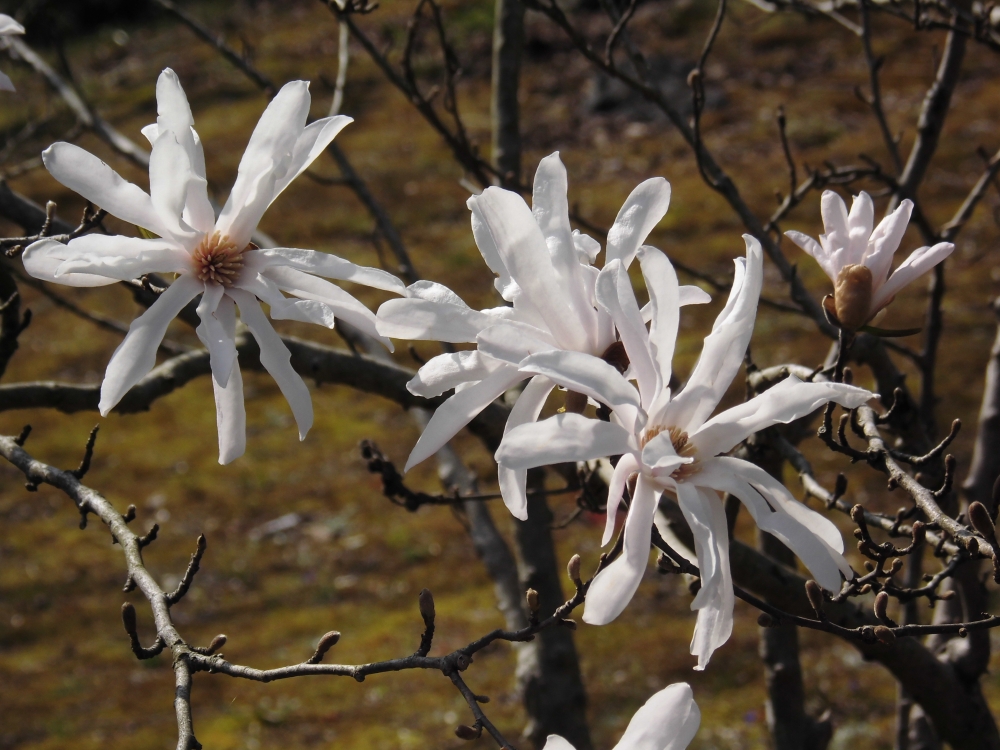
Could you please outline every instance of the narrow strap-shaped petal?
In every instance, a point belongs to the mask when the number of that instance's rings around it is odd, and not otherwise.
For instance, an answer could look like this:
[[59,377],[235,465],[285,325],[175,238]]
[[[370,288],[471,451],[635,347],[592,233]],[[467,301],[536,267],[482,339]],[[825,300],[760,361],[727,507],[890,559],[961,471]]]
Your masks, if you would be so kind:
[[110,361],[102,384],[99,408],[102,416],[106,416],[129,390],[155,366],[156,352],[169,324],[184,306],[203,290],[203,284],[190,276],[181,276],[141,315],[133,321],[125,338],[117,348]]
[[502,365],[481,381],[456,393],[439,406],[428,423],[408,458],[404,472],[433,455],[484,409],[508,389],[525,377],[517,371],[516,367],[509,365]]
[[473,310],[467,306],[442,303],[424,299],[406,298],[390,300],[382,304],[378,310],[376,324],[378,332],[383,336],[409,340],[428,340],[455,343],[474,343],[479,333],[492,325],[499,323],[514,313],[512,308],[506,307],[480,311]]
[[622,553],[609,565],[598,573],[588,588],[583,621],[593,625],[604,625],[614,620],[625,609],[637,590],[648,564],[650,550],[652,525],[659,494],[647,478],[640,474],[637,481],[624,529],[624,541]]
[[10,16],[6,14],[0,14],[0,35],[7,36],[5,35],[24,34],[25,30],[23,26]]
[[648,407],[657,394],[659,378],[650,348],[648,334],[642,320],[627,274],[619,261],[611,260],[598,275],[595,292],[598,303],[609,313],[618,331],[629,358],[630,364],[639,386],[643,406]]
[[478,349],[490,357],[516,365],[520,364],[524,359],[535,353],[557,349],[558,345],[549,332],[517,320],[507,320],[483,329],[476,337]]
[[801,248],[804,252],[813,257],[828,276],[835,284],[839,271],[839,267],[835,266],[831,257],[825,247],[811,237],[799,231],[792,230],[785,232],[785,236]]
[[[699,287],[694,285],[683,285],[678,288],[678,298],[679,306],[682,307],[689,305],[697,305],[710,303],[712,299],[711,295],[706,292]],[[653,315],[653,307],[651,303],[647,303],[641,310],[642,319],[644,323],[649,323]]]
[[300,440],[304,440],[313,422],[313,408],[308,388],[302,379],[291,366],[289,351],[265,316],[256,298],[244,290],[233,288],[226,293],[233,298],[238,306],[241,320],[248,328],[259,345],[261,364],[274,379],[290,406],[298,427]]
[[338,316],[332,307],[324,302],[313,299],[301,299],[293,297],[286,297],[276,281],[261,274],[252,275],[243,273],[234,288],[245,291],[270,306],[270,316],[272,320],[289,320],[318,325],[332,329],[335,325]]
[[660,374],[660,383],[669,384],[672,371],[672,360],[676,342],[680,313],[680,290],[675,270],[666,255],[657,249],[649,246],[643,246],[637,254],[650,298],[650,304],[652,308],[649,335],[650,347]]
[[168,234],[168,228],[161,220],[148,194],[140,188],[124,179],[103,161],[81,148],[72,144],[61,142],[53,144],[42,153],[43,163],[56,180],[121,220],[144,228],[160,236]]
[[608,233],[605,266],[611,261],[617,258],[627,270],[639,248],[667,212],[671,194],[670,184],[662,177],[647,179],[636,187],[625,201]]
[[704,670],[714,652],[728,640],[732,633],[735,600],[730,569],[728,527],[725,513],[720,499],[715,493],[695,486],[687,482],[677,483],[679,505],[694,537],[696,554],[701,575],[699,591],[691,605],[698,614],[689,652],[698,657],[697,671]]
[[[380,269],[361,266],[331,254],[312,250],[287,248],[270,248],[247,252],[246,256],[257,257],[260,269],[272,266],[286,266],[314,275],[356,283],[402,295],[406,294],[406,285],[393,275]],[[246,257],[246,262],[250,262],[250,257]]]
[[848,216],[849,242],[845,255],[845,262],[851,264],[861,264],[864,258],[873,229],[874,221],[874,204],[870,196],[862,190],[853,200],[852,207]]
[[872,304],[872,313],[876,312],[889,303],[896,294],[905,286],[944,260],[954,251],[955,247],[952,243],[945,242],[929,247],[923,247],[916,250],[894,271],[878,291],[873,295]]
[[228,235],[237,247],[243,247],[248,243],[262,215],[273,199],[278,179],[285,174],[291,161],[293,149],[304,128],[309,109],[310,99],[307,82],[293,81],[286,84],[270,102],[254,130],[239,166],[237,177],[229,197],[218,218],[216,228],[224,235]]
[[95,287],[118,283],[118,279],[102,275],[75,273],[62,273],[57,277],[56,272],[66,260],[77,255],[68,246],[51,239],[43,239],[33,243],[24,250],[21,257],[25,269],[30,276],[41,280],[76,287]]
[[274,199],[297,177],[310,166],[315,159],[324,151],[344,127],[353,122],[353,118],[343,115],[337,115],[318,120],[305,127],[295,142],[286,172],[277,179],[274,190]]
[[[196,334],[209,351],[213,378],[218,386],[224,387],[228,382],[237,358],[237,351],[235,345],[234,334],[229,334],[225,326],[215,314],[223,297],[224,288],[220,285],[207,284],[201,300],[197,308],[197,312],[202,322],[196,329]],[[225,297],[231,309],[232,305],[232,298]]]
[[91,234],[71,240],[64,253],[67,257],[54,271],[54,281],[61,284],[64,276],[72,276],[78,274],[89,274],[127,281],[149,273],[170,273],[187,274],[191,269],[190,255],[172,240],[158,239],[147,239],[110,235]]
[[513,303],[520,293],[520,289],[511,276],[498,249],[495,241],[487,226],[476,200],[477,196],[472,196],[466,201],[471,213],[471,226],[477,247],[487,265],[498,277],[494,282],[494,286],[503,299]]
[[0,71],[0,91],[15,92],[16,88],[8,75]]
[[[518,397],[505,425],[505,435],[517,427],[536,421],[545,402],[555,385],[552,381],[542,376],[536,376],[531,379]],[[527,469],[511,469],[502,464],[498,464],[498,476],[502,497],[506,506],[514,516],[520,520],[527,520],[527,504],[526,487]]]
[[904,199],[894,211],[883,219],[873,233],[869,241],[867,250],[862,263],[871,270],[873,281],[873,293],[877,294],[882,285],[888,277],[892,264],[893,257],[906,231],[914,203],[908,199]]
[[486,357],[476,350],[440,354],[427,361],[407,384],[407,389],[415,395],[427,398],[433,398],[464,383],[482,380],[500,364]]
[[699,729],[701,718],[700,710],[694,700],[691,688],[687,683],[675,683],[657,692],[636,712],[614,750],[684,750],[690,743]]
[[[231,373],[224,387],[213,378],[213,385],[217,416],[217,426],[220,452],[219,461],[222,465],[230,463],[245,453],[246,437],[246,418],[242,378],[238,362],[234,362]],[[224,332],[233,341],[235,337],[235,305],[231,297],[225,295],[220,300],[214,316],[219,320]]]
[[712,456],[725,453],[751,435],[775,424],[786,424],[812,413],[831,401],[850,409],[859,407],[875,396],[871,392],[851,385],[823,381],[819,382],[805,382],[791,375],[766,391],[713,417],[689,437],[701,455]]
[[558,735],[552,734],[547,737],[546,743],[543,748],[543,750],[576,750],[575,747],[564,738]]
[[616,412],[625,427],[636,431],[645,425],[645,414],[641,409],[639,393],[613,366],[594,356],[580,352],[551,350],[530,355],[520,363],[520,371],[527,374],[544,375],[568,390],[583,394],[608,406]]
[[821,197],[821,213],[824,224],[824,234],[819,236],[820,241],[826,250],[832,266],[837,269],[846,264],[846,252],[849,242],[848,210],[844,201],[837,193],[831,190],[825,190]]
[[511,468],[525,469],[566,462],[590,460],[607,456],[623,454],[631,450],[629,433],[617,424],[589,418],[573,413],[562,413],[541,421],[523,424],[507,433],[495,455],[495,460]]
[[619,508],[621,504],[628,478],[640,469],[640,464],[633,453],[624,453],[616,465],[610,482],[606,506],[606,522],[601,544],[602,547],[610,543],[613,537]]

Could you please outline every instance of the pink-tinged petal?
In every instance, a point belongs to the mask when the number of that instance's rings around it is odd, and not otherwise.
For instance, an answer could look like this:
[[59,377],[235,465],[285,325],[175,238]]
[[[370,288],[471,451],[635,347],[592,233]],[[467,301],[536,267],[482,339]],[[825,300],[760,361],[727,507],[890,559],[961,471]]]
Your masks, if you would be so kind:
[[[568,294],[572,314],[586,330],[593,333],[596,323],[596,312],[589,300],[569,220],[568,183],[566,170],[559,157],[559,153],[555,152],[541,160],[534,176],[531,212],[544,237],[557,277],[558,283]],[[596,339],[591,344],[596,345]]]
[[654,694],[634,715],[620,741],[613,750],[684,750],[690,743],[700,727],[701,715],[689,685],[685,683],[675,683]]
[[102,386],[99,407],[102,416],[106,416],[129,390],[155,366],[156,353],[169,324],[185,305],[202,291],[204,284],[189,276],[181,276],[141,315],[133,321],[126,336],[114,353],[109,363]]
[[[506,422],[504,434],[524,424],[532,423],[536,421],[545,402],[555,384],[543,376],[536,376],[531,379],[518,397]],[[504,503],[513,515],[520,520],[527,520],[527,504],[526,487],[527,469],[511,469],[499,463],[498,468],[498,479]]]
[[670,382],[672,370],[672,359],[675,347],[680,313],[680,290],[675,270],[666,255],[657,249],[649,246],[643,246],[637,254],[649,294],[652,311],[649,335],[650,348],[660,373],[661,383],[666,384]]
[[16,88],[13,83],[9,76],[8,76],[0,70],[0,91],[15,92]]
[[527,307],[544,321],[549,330],[564,347],[581,350],[585,348],[588,339],[587,332],[579,323],[578,318],[567,313],[574,308],[571,296],[561,283],[541,231],[524,200],[514,192],[491,186],[481,194],[470,199],[479,211],[505,266],[521,291],[516,305]]
[[751,435],[775,424],[786,424],[813,413],[831,401],[850,409],[859,407],[875,396],[871,392],[851,385],[823,381],[819,382],[804,382],[792,375],[766,391],[713,417],[689,437],[701,455],[712,456],[725,453]]
[[313,411],[310,394],[307,386],[290,364],[290,353],[263,313],[257,300],[254,296],[245,291],[233,288],[226,293],[233,298],[238,306],[241,320],[248,328],[259,345],[261,364],[274,379],[290,406],[297,424],[300,440],[304,440],[313,422]]
[[61,142],[53,144],[42,153],[43,163],[56,180],[119,219],[146,229],[160,236],[168,235],[168,228],[161,220],[148,194],[140,188],[125,180],[109,166],[95,156],[73,144]]
[[25,269],[30,276],[45,281],[78,287],[94,287],[118,283],[118,279],[100,275],[73,273],[62,274],[57,277],[56,272],[68,258],[75,257],[76,253],[66,245],[50,239],[43,239],[29,245],[21,256]]
[[555,349],[559,346],[549,332],[516,320],[509,320],[490,326],[479,333],[476,338],[478,349],[484,354],[495,359],[518,365],[527,357],[536,353]]
[[592,625],[604,625],[614,620],[625,608],[633,597],[642,579],[648,563],[650,550],[652,525],[659,494],[646,477],[639,475],[624,528],[624,541],[622,553],[609,565],[598,573],[588,589],[582,621]]
[[690,435],[699,429],[721,400],[740,367],[752,334],[763,278],[763,254],[759,241],[749,235],[744,235],[747,247],[746,270],[739,269],[744,260],[737,260],[737,271],[727,304],[716,320],[711,333],[705,338],[703,349],[695,368],[684,387],[668,406],[670,424],[681,428]]
[[297,177],[310,166],[315,159],[324,151],[344,127],[354,121],[352,117],[341,115],[323,118],[312,123],[303,129],[293,147],[290,162],[285,173],[279,177],[276,183],[274,194],[275,198]]
[[502,321],[513,313],[513,309],[508,307],[476,311],[463,304],[457,305],[416,298],[390,300],[382,304],[378,310],[376,323],[378,332],[383,336],[409,340],[429,340],[456,343],[473,343],[481,331]]
[[576,750],[575,747],[561,736],[552,734],[547,737],[546,743],[543,748],[543,750]]
[[828,254],[827,249],[811,237],[801,232],[792,230],[785,232],[785,236],[797,245],[805,252],[814,258],[834,284],[839,272],[839,267],[834,265],[832,257]]
[[639,393],[613,366],[594,356],[580,352],[551,350],[530,355],[519,364],[522,373],[546,376],[567,390],[583,394],[606,405],[615,411],[627,429],[638,430],[645,424],[645,415],[640,405]]
[[244,247],[248,243],[262,215],[273,199],[278,179],[286,174],[290,164],[294,147],[304,128],[309,109],[310,99],[307,82],[293,81],[284,86],[266,108],[251,137],[238,169],[238,174],[229,197],[217,220],[216,227],[223,235],[228,235],[238,247]]
[[565,462],[590,460],[607,456],[623,454],[630,451],[629,433],[618,425],[572,413],[562,413],[544,420],[521,425],[507,433],[495,455],[495,460],[509,468],[526,469]]
[[735,600],[730,569],[728,527],[721,499],[713,492],[704,490],[687,482],[678,482],[677,489],[679,504],[694,537],[696,554],[701,575],[701,586],[691,605],[698,614],[689,652],[698,657],[697,671],[704,670],[714,652],[728,640],[732,632]]
[[[209,351],[213,378],[218,386],[224,387],[228,382],[237,358],[237,352],[234,339],[235,333],[230,334],[221,319],[219,306],[224,297],[224,287],[216,284],[206,284],[204,293],[196,310],[202,323],[196,328],[196,333],[201,341]],[[226,297],[229,315],[233,315],[231,298]]]
[[286,248],[271,248],[252,251],[245,255],[258,257],[256,267],[262,270],[269,267],[286,266],[309,274],[351,282],[405,296],[407,290],[405,284],[393,275],[380,269],[360,266],[331,254],[310,250]]
[[838,193],[831,190],[825,190],[821,197],[821,213],[824,224],[824,234],[819,237],[821,243],[826,250],[832,267],[838,269],[847,263],[846,258],[846,250],[849,244],[848,210],[845,203]]
[[863,263],[871,271],[873,279],[873,291],[876,295],[888,276],[892,265],[893,257],[906,231],[913,207],[913,202],[905,198],[894,211],[882,220],[871,236]]
[[611,260],[598,275],[595,291],[598,303],[609,313],[618,331],[629,358],[632,371],[638,383],[642,404],[647,407],[655,397],[661,383],[649,344],[649,339],[627,274],[619,261]]
[[619,259],[624,268],[628,268],[639,248],[667,212],[671,194],[670,184],[662,177],[647,179],[635,188],[626,200],[608,234],[606,247],[605,268],[611,260]]
[[25,30],[23,26],[10,16],[5,14],[0,14],[0,36],[3,36],[19,34],[24,34]]
[[897,268],[877,292],[873,295],[871,311],[875,312],[887,305],[902,288],[943,261],[954,251],[955,247],[952,243],[944,242],[930,247],[923,247],[916,250]]
[[471,213],[471,225],[475,241],[486,264],[498,277],[494,282],[494,286],[503,299],[513,303],[520,293],[520,289],[511,277],[497,247],[496,243],[486,224],[481,211],[476,202],[477,196],[472,196],[466,201]]
[[507,390],[525,377],[514,366],[503,365],[479,382],[456,393],[439,406],[425,428],[408,459],[404,472],[433,455],[484,409]]
[[185,274],[190,271],[190,255],[172,240],[135,238],[113,235],[92,234],[73,239],[66,247],[66,258],[54,271],[54,281],[61,284],[64,277],[78,274],[89,274],[127,281],[148,273],[172,273]]
[[606,506],[606,522],[601,544],[602,547],[610,543],[613,537],[616,523],[617,515],[629,477],[638,471],[641,466],[633,453],[624,453],[616,465],[610,482]]
[[219,445],[219,464],[227,465],[244,454],[246,446],[246,418],[242,378],[238,363],[233,369],[228,382],[225,387],[220,386],[213,377],[213,385],[217,416],[217,425]]
[[484,356],[477,350],[453,352],[438,355],[427,361],[407,384],[407,389],[415,395],[427,398],[433,398],[464,383],[482,380],[498,367],[499,363]]
[[846,262],[850,264],[861,264],[864,258],[873,229],[874,221],[874,204],[871,197],[863,191],[854,197],[852,207],[848,217],[849,241],[845,256]]

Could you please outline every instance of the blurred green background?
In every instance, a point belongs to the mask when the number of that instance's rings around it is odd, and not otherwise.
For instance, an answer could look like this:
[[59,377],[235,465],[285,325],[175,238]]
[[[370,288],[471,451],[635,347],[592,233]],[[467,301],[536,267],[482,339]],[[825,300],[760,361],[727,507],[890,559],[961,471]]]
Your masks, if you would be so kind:
[[[354,664],[412,653],[419,640],[418,591],[430,587],[438,604],[437,654],[450,650],[501,624],[490,582],[453,513],[433,506],[412,514],[389,504],[359,457],[358,441],[373,437],[400,466],[418,436],[413,421],[394,404],[340,387],[312,388],[317,424],[300,445],[287,406],[269,376],[247,372],[248,451],[231,466],[218,467],[211,382],[204,378],[157,402],[149,413],[124,417],[25,411],[0,414],[0,433],[16,434],[27,421],[35,427],[27,447],[37,458],[66,468],[78,464],[89,428],[102,424],[89,483],[122,509],[134,502],[143,529],[158,521],[161,538],[145,552],[148,566],[166,588],[174,587],[202,531],[210,544],[193,590],[173,612],[183,635],[196,644],[226,632],[228,660],[263,668],[302,661],[327,629],[344,633],[328,660]],[[175,746],[170,657],[135,661],[118,617],[123,598],[136,603],[144,642],[153,639],[150,611],[138,594],[120,594],[125,574],[119,551],[96,523],[83,532],[69,500],[47,487],[28,495],[19,474],[4,464],[0,479],[0,748],[166,748]],[[681,137],[643,103],[597,77],[550,24],[529,13],[522,98],[525,173],[556,149],[569,169],[571,204],[594,223],[608,227],[629,191],[642,179],[663,174],[673,185],[672,207],[650,241],[680,261],[724,279],[743,250],[742,227],[722,200],[704,185]],[[889,163],[873,118],[853,90],[868,78],[858,38],[826,20],[766,14],[734,3],[707,70],[709,105],[703,123],[706,140],[761,217],[771,213],[788,180],[773,115],[784,104],[792,147],[800,164],[857,163],[860,152]],[[207,155],[211,191],[224,201],[248,136],[267,100],[256,87],[186,29],[145,3],[23,3],[30,43],[72,77],[101,115],[134,140],[155,115],[154,82],[163,66],[176,70],[188,93]],[[762,747],[768,742],[754,611],[738,603],[736,633],[704,673],[696,673],[687,647],[694,621],[684,581],[650,571],[631,606],[612,625],[576,631],[596,747],[612,747],[635,709],[655,690],[677,680],[691,681],[704,716],[695,748]],[[197,737],[207,748],[458,748],[453,726],[472,721],[460,696],[440,674],[411,672],[366,679],[310,678],[265,685],[199,674],[193,693]],[[492,279],[472,241],[461,171],[436,135],[353,42],[344,111],[356,120],[337,140],[399,227],[421,276],[448,284],[474,307],[497,305]],[[998,293],[997,194],[989,194],[948,262],[946,327],[941,349],[939,422],[961,417],[967,427],[953,446],[961,475],[967,469],[985,365],[996,324],[988,302]],[[184,5],[275,80],[311,79],[314,117],[327,114],[336,73],[337,21],[319,2],[239,1]],[[810,710],[831,709],[836,729],[832,747],[863,750],[891,745],[895,685],[881,667],[865,664],[851,646],[824,634],[804,632],[801,648]],[[972,44],[951,117],[921,197],[933,223],[947,222],[982,170],[975,147],[998,148],[1000,56]],[[73,116],[29,69],[1,56],[19,91],[0,100],[1,167],[13,188],[76,219],[83,203],[28,160],[73,128]],[[349,190],[302,177],[269,210],[260,227],[284,245],[327,250],[362,264],[379,265],[369,217]],[[97,383],[119,338],[65,312],[29,287],[21,291],[34,316],[4,382],[42,379]],[[888,115],[907,149],[943,37],[878,18],[877,52],[887,55],[883,81]],[[636,38],[677,97],[689,96],[682,82],[714,14],[714,4],[680,0],[642,3],[633,25]],[[459,106],[471,134],[488,153],[492,1],[445,1],[448,30],[463,65]],[[829,347],[808,319],[762,307],[751,349],[757,364],[819,364]],[[513,739],[525,720],[513,687],[513,652],[505,643],[483,653],[465,676],[474,690],[492,696],[488,715]],[[875,509],[897,509],[881,478],[822,451],[814,439],[804,445],[823,481],[846,471],[853,499]],[[398,55],[413,1],[389,0],[360,22],[372,37]],[[598,561],[601,518],[586,515],[555,535],[561,560],[580,553],[587,571]],[[688,373],[723,299],[684,312],[676,370]],[[57,290],[86,308],[128,323],[138,310],[124,289]],[[894,304],[884,325],[920,326],[926,288],[914,283]],[[487,489],[495,488],[495,466],[479,442],[464,433],[454,442]],[[90,134],[77,140],[143,187],[148,178]],[[786,241],[784,248],[816,295],[826,294],[828,281],[812,261]],[[819,195],[812,196],[784,226],[818,234]],[[279,322],[278,329],[341,346],[332,331]],[[407,476],[414,488],[438,490],[432,461]],[[788,298],[776,272],[769,267],[764,293],[776,299]],[[266,523],[293,512],[300,522],[280,533],[266,533]],[[433,76],[440,63],[429,45],[420,55],[420,72]],[[175,322],[168,336],[196,346],[194,333]],[[1000,678],[987,675],[987,695],[1000,710]],[[585,30],[607,33],[598,15],[577,17]],[[337,178],[336,165],[324,155],[311,170]],[[551,499],[557,519],[573,511],[571,498]],[[507,534],[510,515],[496,503],[496,523]],[[912,229],[899,250],[902,257],[920,243]],[[385,297],[356,289],[374,309]],[[403,345],[396,361],[416,367]],[[752,528],[741,521],[737,535],[752,540]],[[419,344],[420,356],[434,355],[434,345]],[[743,398],[739,381],[729,398]]]

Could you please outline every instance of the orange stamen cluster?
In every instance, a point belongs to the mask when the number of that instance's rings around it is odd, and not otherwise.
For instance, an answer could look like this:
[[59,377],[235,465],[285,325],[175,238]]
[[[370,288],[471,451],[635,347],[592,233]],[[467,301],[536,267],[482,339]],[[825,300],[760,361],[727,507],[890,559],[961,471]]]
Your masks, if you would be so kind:
[[[664,431],[668,432],[674,450],[680,457],[695,457],[697,453],[695,446],[690,442],[688,434],[679,428],[661,426],[652,427],[646,430],[641,437],[640,448],[644,447],[652,439]],[[690,463],[681,465],[670,475],[674,480],[681,481],[697,473],[701,468],[696,460]]]
[[195,275],[201,280],[210,283],[219,284],[227,288],[232,286],[236,280],[243,266],[243,257],[244,249],[239,249],[227,236],[223,236],[217,231],[203,239],[195,249],[192,255]]

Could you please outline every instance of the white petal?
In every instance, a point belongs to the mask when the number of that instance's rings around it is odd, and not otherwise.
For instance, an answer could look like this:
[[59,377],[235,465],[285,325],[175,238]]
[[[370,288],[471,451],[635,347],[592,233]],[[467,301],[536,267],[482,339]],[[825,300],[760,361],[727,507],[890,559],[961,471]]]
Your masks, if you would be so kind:
[[44,239],[33,243],[26,248],[21,256],[25,269],[30,276],[41,280],[76,287],[94,287],[118,283],[118,279],[101,275],[85,274],[61,274],[57,279],[56,272],[66,259],[77,255],[68,246],[50,239]]
[[0,72],[0,91],[4,91],[13,92],[17,90],[13,83],[9,76],[2,72]]
[[839,267],[834,265],[831,258],[826,249],[811,237],[795,230],[785,231],[785,236],[787,237],[809,255],[813,257],[831,280],[835,283],[839,271]]
[[353,122],[353,118],[343,115],[339,115],[318,120],[305,127],[294,144],[290,162],[285,173],[277,179],[273,196],[276,197],[320,155],[346,125]]
[[495,455],[496,461],[514,469],[525,469],[566,462],[587,460],[626,453],[630,450],[628,432],[616,424],[588,418],[572,413],[562,413],[544,420],[521,425],[507,433]]
[[490,326],[500,322],[513,313],[513,309],[508,307],[477,311],[463,305],[446,304],[423,299],[406,298],[389,300],[381,305],[377,314],[377,330],[381,335],[394,338],[412,340],[429,340],[456,343],[474,343],[478,334]]
[[870,269],[873,279],[873,292],[877,292],[888,277],[892,264],[893,257],[906,231],[913,207],[912,201],[905,198],[893,212],[882,220],[871,236],[866,253],[863,260],[864,265]]
[[155,366],[156,352],[169,324],[184,306],[203,290],[203,284],[190,276],[181,276],[141,315],[133,321],[125,338],[117,348],[109,363],[102,386],[99,407],[102,416],[106,416],[129,390]]
[[726,306],[715,322],[712,333],[705,339],[703,349],[695,368],[683,389],[674,398],[669,407],[670,423],[691,434],[700,428],[721,400],[740,367],[752,334],[763,277],[763,258],[760,243],[750,235],[744,235],[747,247],[746,271],[741,274],[739,268]]
[[775,424],[786,424],[813,413],[831,401],[850,409],[859,407],[874,396],[869,391],[846,384],[826,382],[804,382],[792,375],[771,388],[749,400],[716,415],[690,436],[700,455],[711,456],[725,453],[751,435]]
[[241,373],[238,364],[233,369],[227,385],[222,388],[213,377],[213,386],[216,406],[219,447],[219,463],[225,465],[245,454],[246,440],[246,417]]
[[433,398],[463,383],[481,380],[500,365],[496,361],[482,356],[477,350],[445,353],[438,355],[427,361],[407,384],[407,388],[412,394],[428,398]]
[[675,347],[680,313],[680,292],[675,270],[666,255],[657,249],[649,246],[643,246],[638,253],[638,257],[649,294],[652,315],[649,333],[650,348],[658,367],[662,384],[670,383],[672,368],[672,359]]
[[0,14],[0,35],[7,35],[22,34],[26,32],[23,26],[10,16],[5,14]]
[[616,411],[626,429],[638,430],[645,424],[645,415],[642,411],[638,392],[613,366],[596,357],[580,352],[552,350],[530,355],[521,362],[520,369],[522,373],[546,376],[566,389],[589,396]]
[[251,262],[249,256],[257,256],[260,269],[273,266],[286,266],[314,275],[352,282],[402,295],[406,294],[406,286],[398,278],[387,272],[380,269],[360,266],[331,254],[310,250],[286,248],[270,248],[253,251],[246,254],[246,262]]
[[874,205],[872,199],[865,191],[854,197],[852,207],[848,217],[849,243],[845,258],[847,263],[854,264],[862,263],[873,230],[874,220]]
[[263,313],[256,298],[245,291],[233,288],[226,293],[235,300],[239,308],[241,320],[248,328],[259,345],[261,364],[274,379],[290,406],[297,424],[300,440],[304,440],[313,422],[313,411],[310,394],[307,386],[290,364],[290,353]]
[[172,131],[162,129],[150,154],[149,174],[151,199],[163,224],[169,228],[172,235],[181,236],[193,233],[190,228],[182,223],[182,216],[187,198],[189,182],[193,177],[188,154],[178,142]]
[[[679,304],[681,308],[688,305],[697,305],[710,303],[712,300],[712,296],[697,286],[691,285],[679,286],[678,292]],[[653,308],[651,303],[647,303],[641,310],[642,319],[644,323],[649,323],[653,315]]]
[[587,592],[583,622],[594,625],[604,625],[615,619],[625,608],[635,594],[648,564],[651,540],[651,530],[659,494],[647,478],[640,474],[625,524],[623,549],[621,555],[594,577]]
[[546,744],[544,745],[543,750],[575,750],[575,747],[561,736],[552,734],[547,736]]
[[728,528],[722,502],[714,492],[703,490],[687,482],[679,482],[677,486],[678,501],[695,540],[695,549],[701,575],[701,586],[690,607],[699,612],[689,651],[699,659],[695,670],[703,670],[708,664],[712,654],[728,640],[732,632],[735,601],[730,570]]
[[520,292],[518,285],[514,282],[500,254],[495,241],[486,224],[481,211],[476,202],[476,196],[472,196],[466,201],[471,213],[471,225],[475,241],[486,264],[498,277],[494,282],[494,286],[503,299],[509,302],[514,302]]
[[481,194],[470,199],[478,209],[506,267],[521,291],[516,305],[528,307],[544,321],[549,330],[564,347],[583,350],[588,342],[588,331],[581,326],[578,318],[566,313],[574,308],[571,296],[560,282],[544,238],[527,205],[517,193],[490,186]]
[[410,454],[405,467],[404,472],[433,455],[441,448],[478,414],[509,388],[525,378],[514,366],[503,365],[479,382],[456,393],[437,408]]
[[489,327],[480,332],[476,338],[478,349],[490,357],[516,365],[529,356],[536,353],[556,349],[557,344],[549,332],[516,320],[509,320]]
[[825,190],[821,197],[821,213],[824,224],[824,234],[819,237],[820,241],[826,250],[832,267],[838,270],[847,263],[846,254],[849,243],[848,211],[845,202],[835,191]]
[[675,683],[654,694],[634,715],[620,741],[613,750],[684,750],[690,743],[700,727],[701,715],[689,685],[685,683]]
[[656,435],[643,446],[641,457],[642,464],[653,477],[664,478],[669,477],[676,469],[685,464],[694,462],[692,457],[683,457],[678,455],[672,443],[671,435],[667,430]]
[[916,250],[897,268],[872,298],[872,312],[877,311],[890,302],[895,295],[905,286],[944,260],[954,251],[955,247],[952,243],[945,242],[929,247],[923,247]]
[[[234,288],[248,292],[270,306],[270,317],[274,320],[289,320],[318,325],[333,329],[338,316],[332,307],[324,302],[313,299],[300,299],[286,297],[276,281],[262,274],[248,274],[244,270]],[[287,269],[269,269],[273,271],[279,270],[292,271]]]
[[251,236],[264,212],[273,199],[278,179],[286,174],[290,164],[294,147],[304,128],[309,109],[310,99],[307,82],[293,81],[284,86],[266,108],[251,137],[238,169],[238,174],[230,195],[218,218],[216,227],[224,235],[228,235],[239,248],[249,243]]
[[629,477],[639,470],[640,464],[633,453],[624,453],[616,465],[610,482],[606,506],[606,522],[601,544],[602,547],[607,545],[611,540],[614,534],[617,514],[622,501],[624,491]]
[[605,268],[611,260],[619,259],[624,267],[628,268],[636,253],[654,227],[658,224],[668,210],[671,193],[670,184],[662,177],[647,179],[634,189],[623,205],[615,221],[608,234]]
[[[549,394],[554,387],[554,383],[543,376],[536,376],[530,380],[517,399],[505,425],[505,435],[515,428],[536,421]],[[520,520],[527,520],[527,506],[526,485],[527,469],[511,469],[499,463],[498,468],[498,479],[504,503],[513,515]]]
[[55,179],[119,219],[146,229],[160,236],[168,234],[168,228],[161,220],[148,194],[140,188],[128,182],[104,162],[81,148],[72,144],[61,142],[53,144],[42,153],[43,163]]
[[54,271],[54,281],[61,284],[64,277],[79,274],[102,276],[125,281],[137,278],[146,273],[170,273],[187,274],[191,268],[190,254],[178,247],[173,240],[136,238],[113,235],[102,235],[94,233],[71,240],[64,253],[67,257]]
[[[197,312],[202,322],[196,329],[196,334],[209,351],[213,378],[218,386],[223,387],[228,383],[237,357],[234,335],[229,333],[226,326],[217,314],[218,308],[224,297],[224,287],[216,284],[206,284],[202,298],[197,308]],[[229,317],[233,315],[231,298],[225,296]]]
[[601,249],[601,245],[598,241],[586,234],[582,233],[578,230],[573,230],[572,235],[574,245],[581,263],[592,264],[595,260]]
[[619,261],[611,260],[601,272],[596,283],[596,296],[599,303],[610,315],[616,326],[629,358],[632,371],[638,383],[643,405],[648,407],[658,392],[660,381],[650,348],[648,335],[627,274]]

